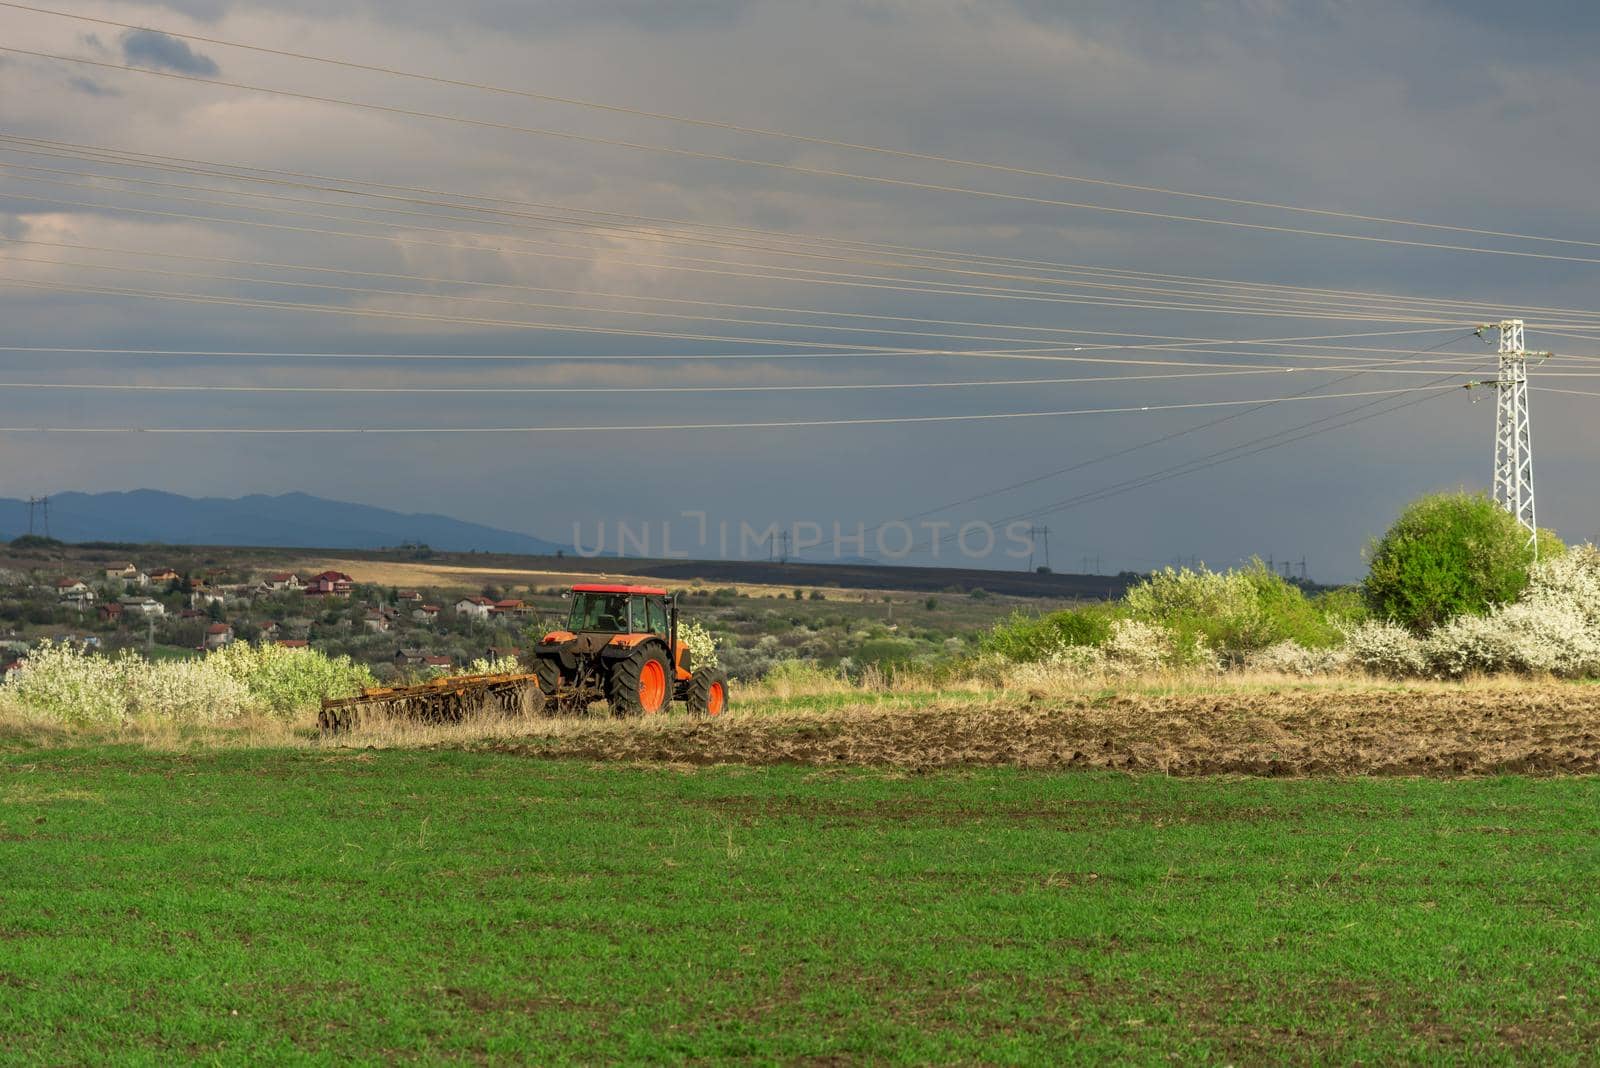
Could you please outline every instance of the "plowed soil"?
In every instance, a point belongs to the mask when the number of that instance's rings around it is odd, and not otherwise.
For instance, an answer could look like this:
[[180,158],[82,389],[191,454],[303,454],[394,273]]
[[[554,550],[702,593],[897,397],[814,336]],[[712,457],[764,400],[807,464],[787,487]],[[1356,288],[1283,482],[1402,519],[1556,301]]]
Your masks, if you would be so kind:
[[496,750],[540,757],[642,762],[776,764],[934,769],[966,765],[1104,769],[1188,775],[1475,775],[1499,773],[1600,773],[1600,688],[1549,685],[1515,689],[1428,691],[1349,691],[1133,696],[927,710],[731,716],[717,721],[674,717],[628,723],[568,721],[488,744]]

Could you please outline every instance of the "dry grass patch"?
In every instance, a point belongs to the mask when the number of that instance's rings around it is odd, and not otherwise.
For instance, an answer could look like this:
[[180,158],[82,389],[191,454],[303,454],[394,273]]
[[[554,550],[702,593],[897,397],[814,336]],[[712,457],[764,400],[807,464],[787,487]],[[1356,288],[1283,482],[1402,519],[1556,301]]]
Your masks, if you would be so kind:
[[111,742],[168,752],[212,748],[479,749],[533,757],[689,765],[717,764],[855,766],[912,770],[986,765],[1103,769],[1183,775],[1467,775],[1511,772],[1600,772],[1600,687],[1499,678],[1460,683],[1309,680],[1294,677],[1173,675],[1099,684],[1062,679],[1052,686],[991,689],[966,683],[940,689],[918,688],[913,679],[858,687],[836,679],[783,679],[741,691],[736,709],[712,720],[679,713],[634,720],[611,719],[600,707],[587,717],[518,719],[486,713],[453,725],[426,725],[397,720],[366,724],[347,734],[322,737],[308,718],[287,722],[265,718],[202,726],[153,721],[114,727],[69,728],[41,721],[0,719],[0,751]]

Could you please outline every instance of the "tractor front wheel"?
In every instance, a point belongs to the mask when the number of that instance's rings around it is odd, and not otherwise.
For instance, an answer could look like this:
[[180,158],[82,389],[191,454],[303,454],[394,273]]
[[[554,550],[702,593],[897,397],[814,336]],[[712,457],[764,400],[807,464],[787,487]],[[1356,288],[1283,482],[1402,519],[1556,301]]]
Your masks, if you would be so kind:
[[668,661],[661,650],[648,646],[636,648],[629,657],[616,663],[611,670],[606,687],[607,699],[613,714],[620,716],[652,715],[665,711],[671,699]]
[[685,697],[688,710],[695,715],[720,716],[728,707],[728,675],[723,669],[706,667],[695,670],[688,684]]

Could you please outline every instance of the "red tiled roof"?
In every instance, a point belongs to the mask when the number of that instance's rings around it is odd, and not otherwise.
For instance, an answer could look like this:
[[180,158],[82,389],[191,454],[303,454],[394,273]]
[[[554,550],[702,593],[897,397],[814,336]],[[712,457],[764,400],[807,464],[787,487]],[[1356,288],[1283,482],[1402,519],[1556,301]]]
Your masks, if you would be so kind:
[[294,573],[288,572],[276,572],[268,575],[266,580],[269,582],[281,583],[286,582],[296,577]]
[[57,580],[55,584],[56,588],[60,589],[64,589],[79,585],[81,580],[63,577]]
[[231,633],[232,627],[225,623],[214,623],[207,628],[207,634],[216,635],[227,633]]
[[305,648],[309,646],[309,641],[302,639],[285,639],[277,642],[277,646],[288,648]]
[[437,656],[431,655],[423,658],[423,663],[428,666],[451,666],[453,662],[451,658],[447,656]]

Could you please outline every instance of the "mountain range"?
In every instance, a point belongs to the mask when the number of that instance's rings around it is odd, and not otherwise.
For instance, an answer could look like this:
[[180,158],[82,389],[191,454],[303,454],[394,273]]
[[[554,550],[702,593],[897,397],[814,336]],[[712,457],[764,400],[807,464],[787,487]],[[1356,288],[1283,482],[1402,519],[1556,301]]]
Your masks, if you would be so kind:
[[[330,500],[298,492],[272,496],[258,494],[235,498],[196,498],[160,491],[142,489],[122,492],[91,493],[65,492],[49,497],[49,535],[66,542],[104,541],[109,542],[370,549],[420,542],[441,551],[476,551],[544,555],[567,547],[532,536],[434,514],[398,512],[377,507]],[[28,502],[0,497],[0,536],[13,537],[29,531]],[[33,532],[44,534],[43,514],[35,514]]]

